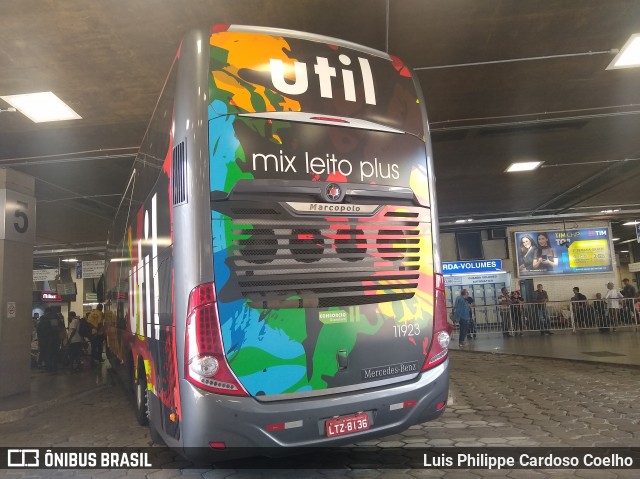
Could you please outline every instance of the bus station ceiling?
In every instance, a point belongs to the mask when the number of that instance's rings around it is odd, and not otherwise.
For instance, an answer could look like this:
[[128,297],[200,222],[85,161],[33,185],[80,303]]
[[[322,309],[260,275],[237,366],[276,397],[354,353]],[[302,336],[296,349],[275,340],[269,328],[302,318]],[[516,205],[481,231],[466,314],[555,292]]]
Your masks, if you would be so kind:
[[[37,218],[37,249],[41,256],[98,251],[105,242],[107,230],[121,199],[134,158],[182,36],[192,27],[208,27],[217,23],[254,25],[293,29],[340,38],[392,53],[413,67],[423,89],[432,135],[441,230],[458,228],[457,219],[474,219],[465,226],[475,228],[524,222],[605,218],[619,223],[640,217],[640,68],[605,70],[616,54],[633,33],[640,33],[640,3],[636,0],[492,0],[480,2],[476,0],[223,0],[175,1],[3,0],[0,21],[0,96],[51,90],[82,116],[82,120],[36,124],[18,112],[0,111],[0,167],[13,168],[36,178]],[[534,172],[505,173],[510,162],[544,160],[543,166]],[[633,238],[634,227],[616,227],[615,235]],[[10,106],[0,99],[0,110]]]

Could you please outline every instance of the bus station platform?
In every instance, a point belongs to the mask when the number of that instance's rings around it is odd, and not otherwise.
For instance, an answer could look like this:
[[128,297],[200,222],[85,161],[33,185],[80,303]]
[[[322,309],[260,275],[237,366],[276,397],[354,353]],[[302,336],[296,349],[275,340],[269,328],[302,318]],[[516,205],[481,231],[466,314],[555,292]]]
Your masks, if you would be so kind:
[[79,373],[71,374],[68,369],[60,369],[58,373],[54,374],[49,373],[42,369],[31,369],[31,387],[29,392],[0,399],[0,424],[16,421],[54,407],[64,407],[74,399],[91,393],[112,383],[114,379],[109,371],[108,363],[106,361],[96,368],[89,369]]
[[[640,367],[640,333],[636,332],[634,327],[619,328],[616,332],[602,333],[590,330],[573,332],[569,331],[555,331],[555,334],[542,336],[536,331],[525,332],[523,336],[504,337],[499,333],[479,333],[476,340],[467,340],[463,350],[468,353],[486,353],[544,358]],[[39,369],[31,369],[31,391],[27,393],[0,399],[0,424],[11,422],[33,415],[52,407],[61,407],[74,398],[89,394],[118,380],[109,371],[108,362],[104,361],[99,368],[87,370],[77,374],[70,374],[68,370],[62,369],[56,374],[51,374]],[[457,331],[452,335],[451,350],[458,349]]]
[[[635,326],[620,327],[614,332],[600,332],[596,330],[579,330],[575,332],[568,330],[555,330],[553,335],[542,335],[537,331],[525,331],[522,336],[505,337],[500,333],[478,333],[476,339],[466,340],[463,350],[473,352],[479,352],[548,358],[622,365],[627,366],[640,366],[640,333],[636,332]],[[458,332],[454,331],[452,338],[450,349],[458,349]]]

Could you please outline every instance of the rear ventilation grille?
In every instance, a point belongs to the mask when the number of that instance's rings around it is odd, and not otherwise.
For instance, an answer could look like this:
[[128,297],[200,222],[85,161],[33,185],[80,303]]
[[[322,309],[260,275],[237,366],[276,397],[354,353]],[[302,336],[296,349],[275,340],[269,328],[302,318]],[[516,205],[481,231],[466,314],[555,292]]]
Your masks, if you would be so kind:
[[175,206],[186,204],[188,200],[187,191],[187,179],[186,156],[186,148],[185,141],[182,141],[173,148],[172,155],[172,204]]
[[243,298],[250,307],[274,309],[287,308],[321,308],[335,306],[352,306],[410,299],[414,296],[423,273],[421,264],[431,262],[428,248],[430,228],[427,209],[411,208],[403,212],[382,213],[379,217],[362,221],[344,218],[290,218],[285,214],[267,218],[256,209],[252,218],[241,215],[231,220],[232,224],[227,226],[232,243],[228,248],[229,259],[227,263],[232,273],[230,280],[221,292],[221,300],[225,301]]

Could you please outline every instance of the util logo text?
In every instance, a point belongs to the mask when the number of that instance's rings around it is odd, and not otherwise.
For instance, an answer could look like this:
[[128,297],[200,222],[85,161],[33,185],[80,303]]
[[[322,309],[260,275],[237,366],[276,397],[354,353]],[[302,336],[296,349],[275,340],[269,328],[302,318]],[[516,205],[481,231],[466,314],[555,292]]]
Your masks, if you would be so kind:
[[[294,79],[292,83],[285,80],[285,65],[281,59],[270,59],[271,76],[274,87],[281,92],[290,95],[299,95],[305,93],[308,89],[309,80],[306,63],[294,61],[293,65]],[[324,57],[316,57],[316,62],[313,69],[318,78],[320,87],[320,95],[324,98],[333,98],[333,78],[337,77],[337,69],[330,65],[328,59]],[[373,105],[377,104],[373,79],[370,65],[367,59],[357,57],[363,81],[365,103]],[[344,97],[346,101],[356,102],[357,98],[353,71],[345,68],[340,68]],[[343,66],[351,66],[351,60],[347,55],[341,54],[338,59]]]

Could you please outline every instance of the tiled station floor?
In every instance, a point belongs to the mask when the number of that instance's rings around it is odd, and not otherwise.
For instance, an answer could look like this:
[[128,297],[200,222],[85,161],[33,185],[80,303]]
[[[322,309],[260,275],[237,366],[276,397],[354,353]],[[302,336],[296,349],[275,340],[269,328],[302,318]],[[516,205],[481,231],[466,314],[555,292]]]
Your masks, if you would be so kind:
[[[359,444],[371,452],[371,464],[375,465],[381,449],[393,448],[400,453],[411,448],[458,446],[474,447],[517,446],[564,446],[640,447],[640,370],[635,366],[521,356],[472,351],[451,351],[450,405],[440,420],[412,427],[403,433]],[[93,477],[105,479],[128,477],[163,479],[181,476],[202,478],[379,478],[383,479],[435,477],[456,478],[508,477],[513,479],[578,477],[585,478],[640,478],[640,470],[484,470],[404,468],[400,458],[395,469],[351,468],[347,459],[336,467],[312,469],[319,459],[301,456],[279,459],[245,459],[236,463],[226,463],[211,469],[191,469],[171,450],[157,449],[173,468],[154,470],[87,470],[77,471],[11,470],[0,471],[0,477],[14,478],[47,477]],[[24,412],[24,417],[0,425],[0,446],[151,446],[148,429],[136,424],[131,404],[119,382],[106,380],[110,373],[87,372],[77,379],[94,385],[90,391],[70,396],[45,410],[33,409]],[[248,464],[269,469],[244,469]]]
[[[568,330],[554,330],[554,335],[542,335],[537,331],[526,331],[523,336],[509,337],[505,338],[499,333],[478,333],[475,340],[467,340],[465,349],[471,351],[478,351],[540,357],[568,359],[574,361],[585,361],[615,364],[640,366],[640,334],[637,330],[635,325],[629,325],[618,328],[617,332],[607,332],[601,333],[596,330],[579,330],[575,332]],[[451,347],[458,349],[458,332],[455,332]]]

